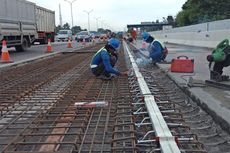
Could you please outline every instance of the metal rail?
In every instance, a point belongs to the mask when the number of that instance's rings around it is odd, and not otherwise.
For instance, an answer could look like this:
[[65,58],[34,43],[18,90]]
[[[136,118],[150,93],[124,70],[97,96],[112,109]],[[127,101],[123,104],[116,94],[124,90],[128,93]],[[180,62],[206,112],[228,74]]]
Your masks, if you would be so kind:
[[[154,96],[156,104],[160,111],[173,137],[175,137],[175,140],[181,152],[194,152],[207,153],[206,149],[205,149],[203,144],[199,142],[196,134],[193,134],[184,117],[185,114],[182,112],[188,112],[188,114],[198,113],[200,109],[190,109],[190,102],[187,102],[188,97],[175,85],[173,81],[167,78],[166,74],[161,71],[158,67],[150,64],[138,70],[142,73],[144,80],[145,80],[150,92]],[[136,123],[135,123],[138,133],[142,133],[142,136],[138,138],[138,146],[146,151],[162,152],[159,142],[159,138],[156,136],[154,128],[153,129],[151,119],[149,116],[148,109],[145,104],[143,95],[140,89],[139,83],[135,83],[137,79],[135,75],[131,75],[129,80],[130,84],[131,91],[133,95],[135,109],[134,110],[134,114],[136,118]],[[140,58],[135,49],[133,52],[136,57]]]
[[167,124],[164,119],[162,114],[157,105],[154,97],[148,87],[146,82],[145,82],[144,78],[140,72],[138,67],[126,43],[124,41],[124,47],[130,59],[131,64],[133,69],[134,74],[135,72],[136,81],[137,81],[142,95],[144,99],[144,102],[146,106],[152,125],[154,129],[153,133],[154,132],[156,136],[157,141],[158,140],[161,147],[162,152],[167,153],[180,153],[180,150],[176,143],[174,135],[173,137],[169,129]]

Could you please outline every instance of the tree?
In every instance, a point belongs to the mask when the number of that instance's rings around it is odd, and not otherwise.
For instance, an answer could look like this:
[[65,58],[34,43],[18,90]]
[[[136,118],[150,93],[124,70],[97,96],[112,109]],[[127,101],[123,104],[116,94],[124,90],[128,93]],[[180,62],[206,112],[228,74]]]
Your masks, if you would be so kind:
[[70,25],[67,23],[66,22],[63,26],[63,29],[68,30],[70,30]]
[[62,30],[64,28],[60,26],[62,25],[57,25],[59,26],[55,27],[55,34],[56,34],[60,31],[58,30]]
[[80,26],[75,26],[71,28],[73,34],[75,34],[83,30],[81,28]]
[[180,12],[179,12],[176,18],[176,26],[186,26],[191,24],[191,22],[190,22],[186,11],[182,11]]
[[179,26],[183,26],[193,24],[203,23],[206,22],[218,20],[229,19],[230,17],[230,5],[229,0],[187,0],[183,6],[182,7],[182,11],[181,11],[177,14],[176,21],[176,25]]
[[102,29],[104,28],[99,28],[98,31],[100,33],[106,33],[106,30]]
[[168,24],[172,25],[173,27],[175,24],[175,22],[173,16],[168,16],[167,19]]

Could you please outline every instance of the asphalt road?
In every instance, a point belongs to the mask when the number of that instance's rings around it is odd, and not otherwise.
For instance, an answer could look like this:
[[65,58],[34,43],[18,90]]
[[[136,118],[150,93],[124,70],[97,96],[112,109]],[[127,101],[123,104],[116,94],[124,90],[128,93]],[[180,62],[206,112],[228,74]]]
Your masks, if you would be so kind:
[[[41,56],[44,56],[50,53],[47,53],[47,45],[32,45],[27,51],[21,52],[16,52],[16,51],[14,47],[8,49],[10,56],[10,61],[15,62],[13,63],[18,62],[30,59],[37,58]],[[56,53],[66,51],[71,51],[78,48],[84,47],[84,45],[75,41],[73,41],[72,46],[74,48],[67,48],[67,42],[55,42],[51,44],[53,48],[53,53]],[[7,65],[4,63],[0,63],[0,66],[5,65]],[[84,44],[87,45],[89,45],[89,43]]]

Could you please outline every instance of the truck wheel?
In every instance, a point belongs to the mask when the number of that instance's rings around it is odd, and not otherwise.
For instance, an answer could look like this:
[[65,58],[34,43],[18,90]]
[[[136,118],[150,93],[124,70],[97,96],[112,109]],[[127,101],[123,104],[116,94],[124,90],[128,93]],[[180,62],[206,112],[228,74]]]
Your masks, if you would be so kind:
[[15,46],[17,52],[22,52],[27,50],[29,46],[28,41],[26,38],[23,38],[23,43],[21,45],[17,46]]

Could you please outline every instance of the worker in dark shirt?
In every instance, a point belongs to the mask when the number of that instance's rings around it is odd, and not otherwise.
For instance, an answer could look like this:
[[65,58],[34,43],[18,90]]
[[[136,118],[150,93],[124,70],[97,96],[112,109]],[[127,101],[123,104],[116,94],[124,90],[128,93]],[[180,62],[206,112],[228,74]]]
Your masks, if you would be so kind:
[[149,55],[153,62],[153,63],[160,62],[164,61],[168,53],[168,51],[164,44],[157,40],[153,37],[147,32],[143,32],[142,35],[143,40],[148,43],[150,44],[148,48],[149,52]]
[[97,77],[101,79],[107,80],[111,79],[112,75],[116,75],[118,76],[123,75],[127,76],[128,75],[128,71],[126,72],[121,72],[119,71],[115,68],[114,67],[118,59],[118,49],[120,44],[119,40],[115,39],[116,38],[113,38],[109,39],[107,44],[102,48],[93,56],[90,67],[91,67],[92,73]]
[[211,80],[214,80],[219,82],[222,81],[227,81],[229,80],[229,76],[225,75],[222,75],[223,71],[223,68],[229,66],[230,64],[230,50],[229,41],[227,38],[217,45],[217,47],[213,50],[212,54],[207,56],[207,60],[209,61],[210,77]]

